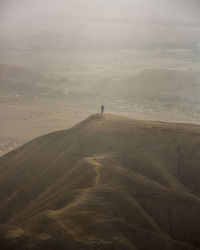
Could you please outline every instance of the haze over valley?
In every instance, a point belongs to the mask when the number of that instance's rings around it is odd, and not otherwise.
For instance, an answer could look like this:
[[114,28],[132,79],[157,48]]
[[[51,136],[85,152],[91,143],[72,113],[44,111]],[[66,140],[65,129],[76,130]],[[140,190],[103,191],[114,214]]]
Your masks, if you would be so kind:
[[0,249],[7,250],[77,250],[81,249],[94,250],[200,250],[200,187],[199,182],[200,136],[200,0],[61,0],[57,1],[51,0],[0,0]]
[[[60,1],[56,4],[52,1],[44,1],[40,3],[33,1],[9,1],[0,2],[1,9],[0,32],[0,100],[1,104],[0,115],[1,119],[0,130],[0,146],[1,154],[12,149],[12,145],[20,145],[38,135],[44,134],[43,126],[47,126],[47,132],[53,131],[57,129],[69,127],[89,115],[98,111],[101,104],[105,105],[107,111],[142,119],[176,121],[195,123],[199,123],[199,71],[200,39],[198,10],[199,6],[198,1],[158,1],[154,0],[148,1],[131,0],[105,1],[91,0]],[[24,127],[22,137],[18,132],[20,127]]]
[[[60,1],[56,4],[52,1],[44,1],[40,3],[33,1],[9,1],[0,2],[0,73],[0,100],[1,104],[0,113],[1,120],[0,129],[0,154],[9,151],[15,145],[20,145],[36,136],[44,134],[43,126],[47,126],[47,132],[69,127],[89,115],[98,111],[101,104],[105,105],[107,111],[142,119],[176,121],[195,123],[199,123],[199,71],[200,39],[198,11],[199,5],[198,1],[158,1],[154,0],[148,1],[131,0],[105,1],[91,0]],[[24,131],[23,136],[18,133],[20,127]],[[167,85],[160,92],[158,89]]]

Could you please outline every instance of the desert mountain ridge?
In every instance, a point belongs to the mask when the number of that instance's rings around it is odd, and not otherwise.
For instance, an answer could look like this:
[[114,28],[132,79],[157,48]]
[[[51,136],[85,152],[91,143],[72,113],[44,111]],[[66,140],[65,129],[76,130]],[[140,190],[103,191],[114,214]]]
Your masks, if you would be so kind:
[[110,114],[95,114],[70,129],[59,131],[37,138],[0,158],[0,248],[5,249],[99,249],[146,249],[159,250],[200,249],[200,186],[199,182],[200,170],[199,166],[200,154],[200,127],[197,125],[143,121],[135,120]]

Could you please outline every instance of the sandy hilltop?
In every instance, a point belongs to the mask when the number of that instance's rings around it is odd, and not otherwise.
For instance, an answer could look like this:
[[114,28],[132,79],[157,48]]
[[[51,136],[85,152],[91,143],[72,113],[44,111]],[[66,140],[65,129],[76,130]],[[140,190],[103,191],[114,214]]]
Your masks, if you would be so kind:
[[200,185],[199,180],[200,170],[199,166],[200,154],[200,127],[195,125],[172,123],[140,121],[110,114],[95,114],[70,129],[55,132],[35,139],[0,158],[0,249],[8,250],[39,249],[92,249],[133,249],[191,250],[200,249]]

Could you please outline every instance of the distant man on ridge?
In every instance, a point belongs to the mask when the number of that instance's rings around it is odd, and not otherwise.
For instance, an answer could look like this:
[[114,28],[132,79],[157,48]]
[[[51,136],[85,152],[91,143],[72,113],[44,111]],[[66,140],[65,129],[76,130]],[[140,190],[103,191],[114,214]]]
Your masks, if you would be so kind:
[[101,108],[101,113],[105,112],[104,111],[104,105],[102,105]]

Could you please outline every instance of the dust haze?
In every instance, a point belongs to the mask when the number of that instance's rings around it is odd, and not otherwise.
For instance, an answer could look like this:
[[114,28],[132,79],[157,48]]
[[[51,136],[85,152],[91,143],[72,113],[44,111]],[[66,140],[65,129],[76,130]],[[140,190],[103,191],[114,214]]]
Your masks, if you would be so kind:
[[59,250],[97,249],[114,250],[200,250],[200,245],[200,107],[200,0],[57,0],[0,0],[0,249],[7,250]]
[[200,21],[199,17],[200,5],[198,0],[178,0],[174,1],[154,0],[85,0],[61,1],[45,0],[41,1],[1,0],[0,5],[0,129],[0,153],[3,154],[35,137],[52,131],[69,127],[91,114],[99,112],[100,106],[104,103],[106,112],[110,112],[140,119],[186,122],[199,124],[200,99],[198,94],[200,89]]

